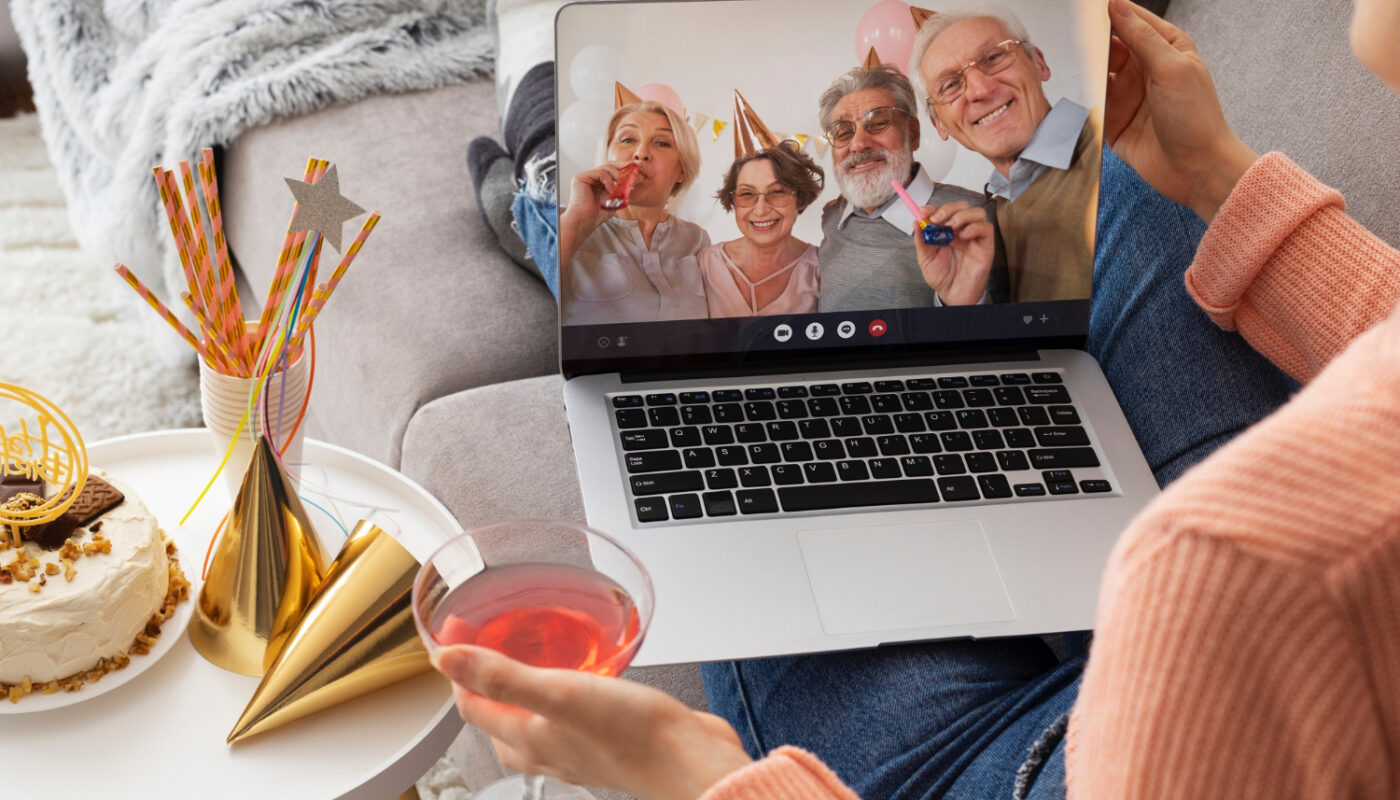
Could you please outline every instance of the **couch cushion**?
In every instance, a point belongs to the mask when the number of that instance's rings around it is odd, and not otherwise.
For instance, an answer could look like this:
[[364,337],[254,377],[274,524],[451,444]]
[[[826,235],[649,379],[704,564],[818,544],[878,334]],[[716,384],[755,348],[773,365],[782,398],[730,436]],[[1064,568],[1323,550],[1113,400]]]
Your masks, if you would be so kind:
[[1238,134],[1259,153],[1278,149],[1327,184],[1342,190],[1352,216],[1394,246],[1400,246],[1400,181],[1396,181],[1396,142],[1400,141],[1400,104],[1390,89],[1358,63],[1349,46],[1350,3],[1343,0],[1286,3],[1278,5],[1212,0],[1172,0],[1166,17],[1193,37],[1215,80],[1226,117]]
[[[562,401],[562,378],[551,375],[468,390],[428,403],[413,416],[404,437],[402,471],[440,499],[465,527],[503,518],[524,516],[579,520],[585,519]],[[707,708],[698,670],[693,664],[630,669],[624,676],[663,690],[695,709]],[[501,774],[485,737],[468,728],[449,751],[474,791]],[[620,798],[618,793],[597,791],[600,800]]]
[[[229,244],[260,301],[270,282],[293,202],[283,177],[301,178],[308,156],[322,157],[337,165],[343,194],[363,207],[381,211],[382,219],[317,322],[317,374],[308,417],[309,433],[397,467],[404,429],[415,410],[428,402],[467,388],[557,371],[557,309],[548,291],[505,257],[482,222],[467,172],[464,152],[474,136],[498,136],[494,86],[490,80],[429,91],[374,97],[245,132],[228,150],[220,179]],[[340,257],[328,245],[324,250],[319,274],[327,277]],[[344,242],[350,242],[363,218],[345,225]]]

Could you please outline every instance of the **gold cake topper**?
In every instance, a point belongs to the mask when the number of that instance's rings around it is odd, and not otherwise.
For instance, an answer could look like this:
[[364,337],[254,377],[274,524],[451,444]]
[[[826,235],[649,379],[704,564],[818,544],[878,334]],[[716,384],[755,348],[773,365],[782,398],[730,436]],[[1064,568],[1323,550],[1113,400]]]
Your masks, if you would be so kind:
[[[26,508],[6,507],[0,503],[0,526],[8,532],[12,543],[18,545],[23,528],[44,524],[57,519],[76,501],[86,482],[88,473],[87,455],[81,435],[72,421],[58,406],[33,391],[14,384],[0,382],[0,479],[42,480],[58,489],[41,502]],[[32,419],[22,414],[17,420],[9,417],[16,404],[34,415]]]

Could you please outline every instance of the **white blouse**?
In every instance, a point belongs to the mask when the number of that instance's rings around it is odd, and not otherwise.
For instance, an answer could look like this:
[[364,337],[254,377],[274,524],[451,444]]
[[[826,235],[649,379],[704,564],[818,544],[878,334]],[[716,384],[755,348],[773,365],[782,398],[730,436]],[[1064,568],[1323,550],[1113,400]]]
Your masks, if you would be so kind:
[[702,227],[672,216],[654,228],[649,248],[643,239],[639,222],[612,217],[599,226],[576,250],[563,286],[562,309],[563,325],[598,324],[704,318],[708,315],[703,282],[696,255],[711,242]]
[[[724,250],[724,244],[720,243],[700,251],[698,259],[704,280],[709,314],[711,318],[807,313],[817,312],[820,275],[817,247],[809,244],[796,259],[769,276],[757,282],[750,281]],[[778,279],[782,275],[789,275],[785,288],[778,296],[761,308],[757,308],[757,285]]]

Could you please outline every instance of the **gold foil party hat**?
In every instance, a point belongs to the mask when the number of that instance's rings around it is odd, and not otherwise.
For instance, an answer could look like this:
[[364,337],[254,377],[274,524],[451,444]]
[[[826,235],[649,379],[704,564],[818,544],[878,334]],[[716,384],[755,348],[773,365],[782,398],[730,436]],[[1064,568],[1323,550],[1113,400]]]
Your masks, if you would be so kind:
[[932,17],[937,15],[937,12],[923,8],[911,6],[910,11],[915,24],[916,30],[922,27],[925,21]]
[[883,63],[874,47],[871,47],[862,65],[862,69],[869,70],[877,68]]
[[359,522],[327,572],[325,582],[255,692],[227,739],[230,744],[350,699],[430,670],[430,661],[413,622],[409,592],[420,564],[392,537],[368,521]]
[[760,118],[737,89],[734,92],[734,145],[736,158],[778,146],[779,140]]
[[223,669],[246,675],[262,676],[309,604],[325,574],[326,554],[287,475],[275,458],[268,437],[260,434],[226,529],[211,560],[206,581],[200,593],[190,629],[190,640],[205,658]]
[[626,105],[639,104],[645,100],[619,82],[615,82],[615,111]]

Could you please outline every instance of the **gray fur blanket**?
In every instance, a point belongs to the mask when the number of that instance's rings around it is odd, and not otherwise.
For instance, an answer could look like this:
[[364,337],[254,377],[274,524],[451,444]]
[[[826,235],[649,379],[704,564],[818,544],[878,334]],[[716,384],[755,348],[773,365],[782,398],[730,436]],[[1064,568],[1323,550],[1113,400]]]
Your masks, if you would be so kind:
[[[65,191],[77,240],[89,255],[107,264],[126,263],[156,291],[169,297],[185,285],[151,173],[155,165],[173,168],[180,159],[195,160],[203,147],[230,143],[242,130],[378,93],[428,89],[491,74],[495,48],[486,21],[486,0],[10,0],[11,13],[26,56],[43,134]],[[307,142],[308,156],[315,155],[316,142]]]

